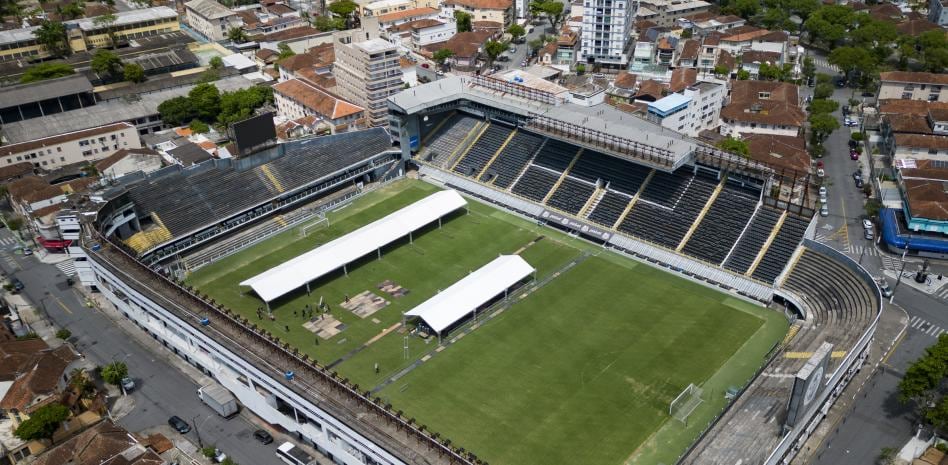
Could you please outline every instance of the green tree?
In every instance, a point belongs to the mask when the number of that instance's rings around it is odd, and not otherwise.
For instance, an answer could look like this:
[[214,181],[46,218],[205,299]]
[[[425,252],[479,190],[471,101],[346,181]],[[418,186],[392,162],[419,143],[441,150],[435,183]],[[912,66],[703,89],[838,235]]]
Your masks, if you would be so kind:
[[828,58],[828,62],[839,67],[842,72],[849,76],[856,70],[860,71],[864,75],[873,73],[878,65],[876,58],[867,48],[861,47],[844,46],[835,48],[830,54]]
[[342,18],[347,18],[351,15],[358,9],[358,5],[351,0],[336,0],[328,6],[328,10],[335,15]]
[[526,34],[526,31],[524,27],[518,24],[513,24],[507,28],[507,32],[511,35],[514,40],[518,39]]
[[84,14],[84,6],[82,1],[77,1],[75,2],[68,3],[61,8],[61,14],[65,17],[71,19],[81,18]]
[[886,21],[875,20],[865,13],[862,13],[856,16],[858,25],[855,29],[849,31],[848,36],[851,45],[865,47],[888,46],[896,40],[898,33],[894,24],[890,22]]
[[786,4],[789,10],[794,14],[800,17],[804,22],[817,10],[823,5],[819,0],[789,0]]
[[762,25],[768,29],[779,30],[787,30],[792,29],[792,23],[790,20],[790,14],[788,10],[777,7],[766,9],[760,21]]
[[214,56],[216,57],[212,57],[209,61],[209,65],[211,69],[218,70],[222,69],[224,67],[224,63],[221,57],[219,56]]
[[51,404],[40,407],[31,414],[30,418],[20,423],[14,433],[14,435],[22,440],[27,441],[51,438],[62,422],[66,420],[70,414],[69,410],[66,406],[59,404]]
[[738,80],[748,80],[750,77],[750,72],[746,70],[742,69],[739,69],[737,73]]
[[812,113],[831,113],[837,110],[840,104],[837,101],[828,99],[814,99],[810,105],[809,111]]
[[342,30],[346,28],[346,23],[344,19],[327,16],[317,16],[314,21],[314,26],[318,31],[326,32],[336,30]]
[[745,141],[732,137],[728,137],[723,139],[716,144],[719,149],[738,154],[744,157],[749,157],[749,149],[748,145]]
[[811,56],[806,56],[803,61],[802,69],[802,73],[807,79],[811,79],[814,77],[816,68],[814,61]]
[[295,55],[295,52],[290,48],[288,44],[284,43],[280,43],[278,46],[278,61]]
[[235,26],[228,29],[227,38],[231,41],[238,44],[242,43],[247,42],[247,36],[244,30],[241,27]]
[[455,10],[453,14],[456,24],[457,32],[468,32],[472,30],[472,15],[463,11]]
[[575,70],[578,75],[582,75],[586,72],[586,67],[584,63],[579,63],[575,65]]
[[191,121],[189,125],[189,129],[194,133],[198,134],[209,133],[210,129],[209,125],[199,120],[196,119]]
[[173,126],[178,126],[184,124],[194,118],[196,115],[191,106],[189,97],[179,96],[165,101],[158,105],[158,110],[161,118],[164,123]]
[[61,329],[56,332],[56,337],[60,339],[65,340],[71,337],[71,331],[67,329],[63,328],[65,329]]
[[532,17],[537,17],[543,14],[543,6],[544,2],[540,0],[532,0],[528,5],[528,9]]
[[207,122],[211,122],[215,120],[220,113],[221,103],[221,96],[217,87],[212,84],[204,83],[196,86],[189,92],[188,96],[189,104],[197,118]]
[[455,54],[450,50],[445,48],[443,48],[433,53],[432,57],[439,66],[443,66],[446,60]]
[[145,78],[145,73],[143,68],[139,64],[135,63],[124,64],[123,73],[124,80],[136,83],[144,82]]
[[839,121],[832,115],[825,113],[813,113],[809,115],[810,128],[815,137],[820,141],[822,141],[834,131],[839,128]]
[[492,63],[498,56],[504,52],[509,48],[508,44],[500,41],[494,40],[488,40],[484,46],[484,50],[488,57],[488,63]]
[[123,378],[128,376],[128,366],[123,362],[118,362],[114,361],[99,368],[101,378],[108,384],[119,385],[122,379]]
[[557,27],[561,22],[565,15],[564,4],[558,0],[549,0],[542,2],[542,12],[546,14],[549,21],[554,32],[557,30]]
[[28,69],[21,77],[20,82],[25,83],[35,82],[50,79],[71,75],[75,73],[74,69],[69,64],[61,62],[48,62],[35,65]]
[[888,447],[883,447],[880,451],[880,453],[877,458],[878,465],[893,465],[896,463],[896,459],[898,451],[896,448]]
[[726,7],[722,8],[725,13],[738,15],[745,19],[748,19],[753,16],[757,15],[760,11],[760,4],[759,0],[733,0],[728,2]]
[[814,99],[828,99],[833,95],[834,89],[833,84],[821,83],[816,85],[813,95]]
[[716,65],[713,70],[713,73],[718,76],[725,76],[729,74],[729,69],[724,65]]
[[93,55],[90,66],[92,70],[99,74],[106,74],[112,76],[117,75],[122,68],[122,63],[119,57],[115,53],[108,50],[100,49]]
[[36,29],[33,33],[39,43],[44,45],[51,56],[63,56],[69,49],[66,38],[66,28],[62,23],[49,21],[43,21],[38,29]]
[[261,86],[238,90],[231,92],[226,92],[220,95],[219,104],[219,112],[217,116],[217,122],[223,126],[227,126],[236,122],[244,120],[251,117],[256,109],[267,104],[272,103],[273,99],[272,88]]
[[114,29],[114,24],[118,19],[116,15],[110,12],[106,14],[98,16],[93,19],[93,23],[96,27],[105,29],[111,46],[115,47],[116,43]]

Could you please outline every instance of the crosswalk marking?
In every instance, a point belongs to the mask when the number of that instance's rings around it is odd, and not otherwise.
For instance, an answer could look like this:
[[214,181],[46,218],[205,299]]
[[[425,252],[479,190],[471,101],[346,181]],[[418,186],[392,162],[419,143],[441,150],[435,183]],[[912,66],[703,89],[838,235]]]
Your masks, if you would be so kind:
[[870,245],[850,245],[848,248],[850,253],[854,255],[876,256],[880,255],[878,251],[874,246]]
[[831,69],[838,72],[839,68],[836,66],[829,63],[825,57],[814,56],[810,56],[816,66],[827,68]]
[[911,328],[931,337],[938,338],[941,334],[946,332],[946,330],[923,319],[917,316],[913,316],[910,318],[909,325]]
[[884,268],[890,270],[897,270],[901,269],[901,261],[898,257],[894,257],[886,254],[880,254],[881,260]]
[[936,298],[946,300],[948,300],[948,284],[944,285],[940,288],[941,289],[935,291],[932,295]]

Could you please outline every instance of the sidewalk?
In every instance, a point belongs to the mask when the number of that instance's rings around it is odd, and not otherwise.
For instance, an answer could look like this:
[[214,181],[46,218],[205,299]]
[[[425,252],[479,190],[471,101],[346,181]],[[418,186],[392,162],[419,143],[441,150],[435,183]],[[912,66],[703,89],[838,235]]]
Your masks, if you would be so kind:
[[886,305],[870,346],[870,352],[864,367],[850,382],[830,409],[826,416],[803,446],[791,463],[793,465],[804,465],[810,463],[814,457],[821,452],[827,440],[831,440],[831,436],[839,430],[838,426],[852,412],[861,391],[866,396],[865,392],[868,383],[873,383],[882,362],[894,348],[895,342],[899,339],[906,329],[909,319],[904,310],[896,306]]

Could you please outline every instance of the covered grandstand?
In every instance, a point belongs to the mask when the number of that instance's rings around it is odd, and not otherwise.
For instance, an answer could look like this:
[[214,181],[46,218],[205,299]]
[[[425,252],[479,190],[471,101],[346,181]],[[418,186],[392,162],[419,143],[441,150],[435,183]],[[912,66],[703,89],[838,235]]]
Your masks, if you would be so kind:
[[154,263],[183,252],[225,232],[293,208],[319,197],[359,183],[365,184],[377,180],[398,164],[399,154],[392,150],[390,140],[384,130],[378,128],[349,134],[310,139],[280,145],[271,151],[240,159],[212,160],[188,169],[177,166],[164,169],[128,186],[122,186],[115,195],[120,197],[116,210],[100,213],[100,218],[109,234],[114,233],[137,254]]
[[420,318],[425,325],[437,334],[440,339],[444,331],[453,326],[459,321],[468,316],[476,317],[477,310],[501,294],[507,294],[508,290],[535,273],[536,269],[518,255],[502,255],[406,313],[406,317]]
[[249,286],[268,304],[278,298],[304,286],[309,290],[309,284],[327,274],[340,268],[346,270],[348,264],[368,254],[376,251],[381,259],[381,248],[407,236],[411,239],[411,234],[435,221],[441,222],[443,217],[465,206],[468,202],[453,189],[435,193],[337,239],[331,241],[240,283],[243,286]]

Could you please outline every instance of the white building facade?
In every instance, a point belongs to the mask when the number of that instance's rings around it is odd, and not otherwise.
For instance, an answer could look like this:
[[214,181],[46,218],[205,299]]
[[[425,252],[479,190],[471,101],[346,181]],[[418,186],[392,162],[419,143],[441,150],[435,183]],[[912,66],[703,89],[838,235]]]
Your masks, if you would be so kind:
[[581,30],[579,62],[598,63],[604,66],[616,68],[624,67],[629,61],[629,46],[634,18],[636,14],[638,4],[636,0],[584,0],[583,21]]

